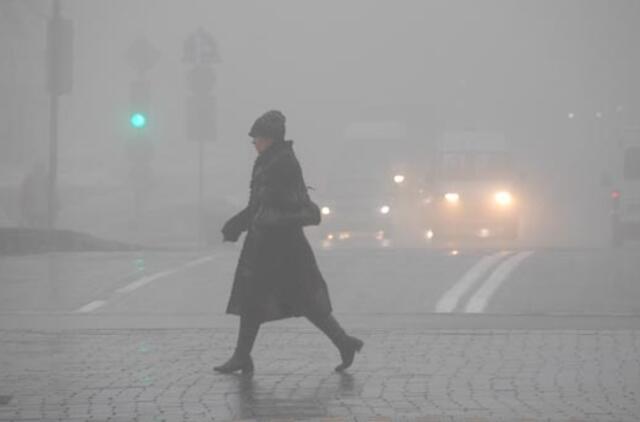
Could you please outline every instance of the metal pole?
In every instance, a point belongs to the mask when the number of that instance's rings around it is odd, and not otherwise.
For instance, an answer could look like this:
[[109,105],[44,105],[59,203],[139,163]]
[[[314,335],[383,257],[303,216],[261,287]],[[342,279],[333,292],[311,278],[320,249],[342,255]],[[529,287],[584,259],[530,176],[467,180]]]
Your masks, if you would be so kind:
[[58,147],[58,115],[59,105],[58,96],[53,93],[50,97],[50,115],[49,134],[50,138],[49,161],[49,173],[48,196],[48,205],[47,228],[50,231],[54,229],[55,223],[55,194],[57,182]]
[[204,139],[200,139],[198,143],[199,145],[199,173],[198,202],[198,228],[197,226],[198,234],[198,247],[203,249],[204,245],[204,206],[203,202],[204,182],[204,146],[205,142]]
[[[49,157],[49,177],[47,205],[47,229],[51,234],[55,224],[54,220],[55,208],[55,194],[57,182],[58,146],[58,119],[59,115],[58,98],[58,94],[54,88],[50,92],[50,110],[49,133],[50,142]],[[52,18],[54,22],[60,19],[60,0],[53,0],[52,9]],[[49,43],[52,49],[49,59],[54,62],[58,60],[57,47],[53,41]],[[50,63],[49,68],[51,73],[53,67]]]

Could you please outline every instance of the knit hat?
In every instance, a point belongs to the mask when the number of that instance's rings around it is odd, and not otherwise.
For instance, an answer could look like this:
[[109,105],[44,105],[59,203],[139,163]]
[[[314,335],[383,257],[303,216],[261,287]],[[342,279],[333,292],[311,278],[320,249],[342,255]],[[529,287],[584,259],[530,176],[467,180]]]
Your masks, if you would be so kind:
[[251,128],[249,135],[251,137],[262,137],[272,139],[277,141],[284,140],[285,134],[285,126],[286,118],[279,110],[269,110],[257,119]]

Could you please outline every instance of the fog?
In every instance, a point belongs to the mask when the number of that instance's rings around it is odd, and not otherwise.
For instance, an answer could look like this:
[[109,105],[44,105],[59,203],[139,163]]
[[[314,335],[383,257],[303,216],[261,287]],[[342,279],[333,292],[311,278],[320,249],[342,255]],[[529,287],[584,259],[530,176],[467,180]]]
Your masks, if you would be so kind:
[[0,0],[0,420],[311,420],[640,421],[640,15],[639,0]]
[[[604,174],[615,165],[615,144],[620,129],[638,124],[640,53],[637,48],[640,6],[636,1],[403,1],[399,2],[367,1],[216,1],[120,0],[104,1],[62,0],[61,14],[74,22],[73,88],[70,93],[60,96],[58,186],[61,204],[55,226],[118,240],[157,245],[190,245],[197,240],[198,145],[185,136],[186,75],[191,66],[183,61],[183,45],[187,37],[201,27],[215,38],[222,62],[214,65],[216,74],[217,140],[206,144],[204,158],[208,231],[213,241],[219,241],[219,225],[247,202],[251,163],[256,155],[247,133],[254,120],[267,109],[281,109],[287,118],[287,139],[293,139],[308,184],[315,187],[318,196],[330,196],[328,174],[335,178],[351,173],[347,165],[335,166],[349,127],[360,122],[400,122],[406,129],[402,137],[389,142],[390,150],[419,151],[426,167],[441,135],[451,131],[486,131],[504,134],[514,155],[524,203],[523,242],[598,246],[608,242],[609,187],[601,183]],[[36,163],[49,160],[49,95],[46,88],[46,23],[52,12],[52,2],[41,0],[1,0],[0,9],[0,167],[2,174],[2,225],[22,225],[19,199],[21,182]],[[135,211],[126,146],[132,130],[129,124],[129,86],[137,74],[124,57],[131,43],[144,37],[158,52],[158,60],[145,76],[150,84],[151,119],[147,131],[153,142],[151,183],[138,215]],[[361,159],[365,164],[374,150],[363,145]],[[418,160],[413,161],[415,179],[424,177]]]

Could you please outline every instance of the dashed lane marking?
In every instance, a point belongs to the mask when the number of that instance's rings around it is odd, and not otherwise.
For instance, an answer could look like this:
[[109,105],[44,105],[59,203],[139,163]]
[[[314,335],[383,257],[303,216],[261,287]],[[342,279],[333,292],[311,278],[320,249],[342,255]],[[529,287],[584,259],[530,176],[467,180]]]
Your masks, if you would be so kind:
[[101,307],[105,304],[106,304],[106,301],[98,300],[91,302],[75,311],[77,313],[86,313],[91,312]]
[[[188,268],[194,267],[196,266],[212,260],[214,256],[206,256],[190,261],[172,269],[145,276],[115,291],[116,294],[126,294],[142,287],[162,278],[167,277]],[[96,300],[74,311],[76,313],[86,313],[91,312],[103,306],[107,303],[107,300]]]
[[126,286],[116,290],[116,292],[122,294],[129,293],[137,289],[155,281],[181,271],[186,268],[193,267],[209,261],[213,258],[209,256],[188,262],[170,270],[164,271],[148,276],[143,277],[140,279],[133,282]]

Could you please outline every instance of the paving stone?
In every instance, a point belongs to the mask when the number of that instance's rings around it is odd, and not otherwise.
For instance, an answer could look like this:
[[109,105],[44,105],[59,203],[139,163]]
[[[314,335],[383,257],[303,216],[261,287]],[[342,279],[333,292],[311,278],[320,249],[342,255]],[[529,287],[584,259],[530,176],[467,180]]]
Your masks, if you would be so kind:
[[[235,332],[228,329],[134,330],[85,330],[56,332],[0,331],[0,357],[0,386],[11,385],[11,398],[4,406],[0,400],[0,420],[126,420],[131,421],[270,420],[333,420],[482,421],[640,421],[640,331],[630,330],[605,331],[501,330],[362,330],[355,334],[364,339],[365,347],[346,374],[333,373],[337,353],[331,344],[316,331],[296,328],[264,327],[253,352],[256,371],[253,377],[217,374],[211,368],[230,354]],[[29,344],[29,354],[20,353],[25,344]]]

